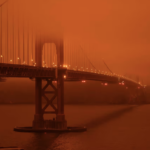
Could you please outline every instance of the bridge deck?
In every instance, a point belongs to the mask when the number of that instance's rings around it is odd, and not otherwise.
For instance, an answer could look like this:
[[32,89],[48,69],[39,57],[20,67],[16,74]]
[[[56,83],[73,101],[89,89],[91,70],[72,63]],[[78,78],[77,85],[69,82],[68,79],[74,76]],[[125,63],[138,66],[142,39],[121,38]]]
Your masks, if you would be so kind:
[[[47,68],[31,66],[26,65],[8,64],[0,63],[0,77],[13,77],[34,78],[38,77],[43,78],[49,78],[56,79],[56,68]],[[58,68],[58,72],[60,71],[64,71],[64,75],[66,75],[65,81],[75,81],[88,80],[92,80],[104,82],[111,83],[116,83],[123,82],[128,85],[133,86],[141,86],[140,84],[132,80],[122,77],[114,75],[103,74],[97,73],[89,72],[74,70],[69,70],[65,68]]]

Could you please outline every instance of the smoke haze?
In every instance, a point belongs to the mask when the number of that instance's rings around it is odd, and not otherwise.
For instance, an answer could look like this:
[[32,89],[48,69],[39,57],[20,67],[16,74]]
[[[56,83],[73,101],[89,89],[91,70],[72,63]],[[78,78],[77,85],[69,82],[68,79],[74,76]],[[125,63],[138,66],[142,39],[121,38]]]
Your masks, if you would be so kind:
[[[22,14],[26,15],[24,17],[29,19],[30,24],[32,24],[38,31],[50,34],[60,34],[61,32],[75,43],[80,45],[84,45],[85,53],[88,48],[88,56],[91,61],[97,66],[101,65],[101,68],[107,70],[102,63],[102,58],[106,61],[108,65],[115,73],[122,74],[133,77],[139,76],[142,81],[146,84],[150,84],[150,68],[149,70],[150,63],[149,59],[150,55],[150,16],[149,18],[150,11],[149,7],[150,5],[150,1],[146,0],[113,0],[115,1],[108,0],[104,1],[94,0],[71,0],[73,1],[65,0],[18,0],[10,0],[10,5],[14,5],[16,14],[18,5],[19,7],[20,15]],[[1,0],[0,3],[4,2],[4,0]],[[98,62],[94,60],[100,60]]]

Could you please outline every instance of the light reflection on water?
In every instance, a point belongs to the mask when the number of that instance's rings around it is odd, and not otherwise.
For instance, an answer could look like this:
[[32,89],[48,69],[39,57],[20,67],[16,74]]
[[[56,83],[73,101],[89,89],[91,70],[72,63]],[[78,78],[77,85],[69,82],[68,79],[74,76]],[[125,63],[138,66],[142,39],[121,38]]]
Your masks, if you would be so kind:
[[23,148],[26,150],[90,150],[94,149],[105,150],[150,150],[149,134],[150,136],[150,105],[134,106],[123,106],[119,105],[105,106],[98,106],[70,105],[66,105],[65,108],[66,117],[70,126],[79,126],[86,125],[88,128],[87,132],[75,133],[66,133],[62,134],[50,133],[24,133],[14,132],[13,129],[14,126],[30,126],[32,123],[34,112],[34,105],[0,105],[0,116],[1,120],[0,129],[0,146],[18,146]]

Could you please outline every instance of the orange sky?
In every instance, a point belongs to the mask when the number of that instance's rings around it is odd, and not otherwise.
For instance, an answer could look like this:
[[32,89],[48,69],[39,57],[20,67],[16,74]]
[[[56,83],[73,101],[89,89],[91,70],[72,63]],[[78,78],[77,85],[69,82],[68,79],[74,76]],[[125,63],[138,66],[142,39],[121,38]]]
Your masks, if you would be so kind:
[[125,73],[129,74],[138,75],[144,78],[145,82],[150,83],[148,79],[150,75],[150,59],[149,61],[150,53],[150,8],[150,1],[146,0],[110,0],[106,0],[105,2],[97,0],[83,0],[69,1],[60,1],[53,9],[53,13],[58,8],[56,15],[57,20],[60,20],[66,31],[68,31],[72,36],[76,35],[78,37],[82,38],[83,41],[88,39],[88,43],[90,41],[93,46],[92,52],[94,52],[97,58],[104,58],[110,67],[115,72],[125,74]]
[[[106,0],[105,1],[96,0],[36,0],[19,0],[21,10],[26,12],[26,15],[31,18],[37,27],[41,27],[47,31],[51,32],[52,30],[57,32],[58,28],[64,31],[65,34],[70,38],[75,38],[75,42],[84,43],[84,45],[90,45],[90,52],[94,55],[89,55],[89,57],[93,62],[94,64],[98,65],[97,62],[94,62],[95,58],[100,61],[104,59],[110,68],[115,72],[121,74],[128,74],[139,75],[143,79],[145,84],[150,84],[150,68],[149,70],[150,63],[149,59],[150,55],[150,16],[150,0]],[[1,2],[5,0],[0,0]]]

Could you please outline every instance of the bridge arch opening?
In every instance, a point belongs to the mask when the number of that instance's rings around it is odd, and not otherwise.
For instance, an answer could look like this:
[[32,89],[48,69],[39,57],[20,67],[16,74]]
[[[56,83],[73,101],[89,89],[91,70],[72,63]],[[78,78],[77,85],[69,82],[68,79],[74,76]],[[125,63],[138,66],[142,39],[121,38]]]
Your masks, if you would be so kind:
[[43,44],[42,53],[42,66],[48,68],[58,67],[57,66],[57,56],[56,47],[55,43],[45,43]]

